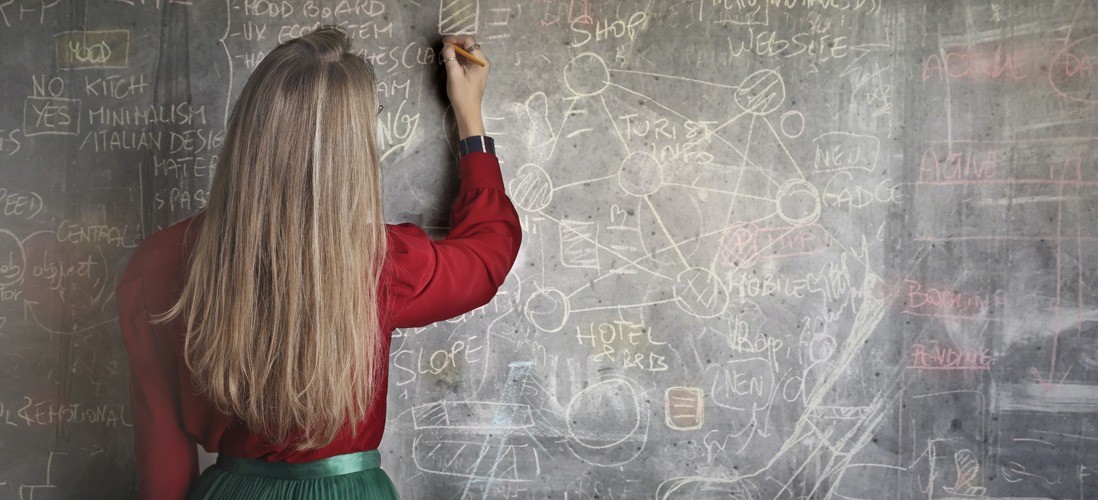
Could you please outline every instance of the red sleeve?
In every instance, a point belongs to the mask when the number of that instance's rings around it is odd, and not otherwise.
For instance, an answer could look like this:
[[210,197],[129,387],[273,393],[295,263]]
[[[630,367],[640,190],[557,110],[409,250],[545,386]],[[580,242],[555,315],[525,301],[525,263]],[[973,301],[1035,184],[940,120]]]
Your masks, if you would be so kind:
[[495,295],[516,260],[521,241],[521,229],[517,213],[506,194],[497,157],[488,153],[471,153],[462,157],[460,164],[460,189],[451,211],[450,231],[443,240],[433,241],[416,225],[407,223],[389,227],[390,255],[396,268],[388,290],[394,301],[389,324],[395,328],[423,326],[467,312],[488,303]]
[[146,306],[144,286],[140,273],[128,268],[116,290],[119,321],[129,359],[129,382],[139,494],[140,499],[185,499],[193,480],[198,477],[198,468],[196,444],[183,429],[179,402],[176,363],[170,339],[161,334],[161,329],[151,327]]

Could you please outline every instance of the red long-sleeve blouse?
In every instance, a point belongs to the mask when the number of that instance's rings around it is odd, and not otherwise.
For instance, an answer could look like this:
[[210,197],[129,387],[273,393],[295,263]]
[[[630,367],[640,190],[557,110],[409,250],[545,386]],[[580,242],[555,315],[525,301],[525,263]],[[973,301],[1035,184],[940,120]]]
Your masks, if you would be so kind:
[[[177,299],[185,277],[185,262],[195,231],[185,240],[186,229],[200,214],[184,220],[150,236],[136,249],[116,288],[119,321],[129,358],[129,379],[140,498],[183,499],[199,473],[195,443],[209,452],[220,452],[230,456],[296,463],[378,448],[385,423],[388,368],[355,438],[351,439],[350,426],[326,448],[296,453],[287,445],[269,446],[261,436],[249,432],[238,419],[216,412],[193,385],[182,357],[184,318],[160,326],[148,323],[151,315],[165,310]],[[382,359],[388,359],[391,330],[395,328],[421,326],[447,319],[484,305],[493,297],[513,265],[520,247],[521,231],[517,213],[506,194],[496,156],[486,153],[470,153],[460,160],[460,190],[452,208],[450,233],[442,240],[430,240],[422,229],[412,224],[387,225],[388,249],[379,300],[383,318]]]

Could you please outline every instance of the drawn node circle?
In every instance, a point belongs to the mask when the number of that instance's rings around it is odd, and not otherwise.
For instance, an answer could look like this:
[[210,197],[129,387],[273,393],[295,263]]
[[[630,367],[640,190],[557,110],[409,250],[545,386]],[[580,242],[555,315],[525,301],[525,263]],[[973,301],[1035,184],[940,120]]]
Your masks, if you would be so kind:
[[718,252],[726,264],[740,268],[746,268],[753,265],[758,256],[758,246],[756,238],[759,228],[753,222],[739,225],[726,229],[718,245]]
[[1094,53],[1098,40],[1098,34],[1080,38],[1065,46],[1053,57],[1047,73],[1048,81],[1055,94],[1059,98],[1087,104],[1094,104],[1098,102],[1093,93],[1092,81],[1088,78],[1076,78],[1071,75],[1090,74],[1093,69],[1086,69],[1091,65],[1090,58]]
[[772,70],[760,70],[746,77],[741,83],[735,94],[735,102],[745,111],[757,115],[765,115],[774,111],[784,102],[785,94],[784,81],[778,73]]
[[666,480],[658,486],[655,498],[673,498],[739,500],[756,500],[763,498],[758,492],[758,488],[746,478],[742,477],[719,478],[701,477],[696,477],[684,481],[683,478],[674,478]]
[[548,174],[539,166],[532,164],[527,164],[520,168],[508,185],[508,190],[515,204],[526,211],[537,212],[547,207],[552,201],[553,190],[552,181]]
[[524,316],[539,330],[550,333],[562,330],[568,319],[570,308],[568,297],[555,288],[544,288],[533,293],[527,300],[524,307]]
[[714,273],[704,268],[692,268],[681,272],[676,278],[676,283],[673,288],[676,302],[683,311],[698,318],[711,318],[721,315],[726,311],[729,301],[729,297],[724,285]]
[[643,152],[633,152],[627,156],[620,166],[618,174],[618,180],[621,187],[626,193],[636,196],[647,196],[655,193],[663,183],[663,174],[661,166],[658,161],[653,155]]
[[799,179],[790,179],[783,183],[778,190],[775,202],[778,215],[786,222],[793,225],[801,225],[814,223],[819,217],[821,210],[821,201],[817,188],[809,182]]
[[6,263],[0,264],[0,285],[12,285],[18,283],[22,278],[24,274],[22,270],[26,268],[24,250],[19,239],[12,233],[6,230],[0,229],[0,255],[7,255]]
[[577,393],[568,405],[566,421],[571,438],[580,445],[595,449],[605,449],[624,443],[639,432],[644,415],[636,391],[633,386],[623,379],[609,379],[590,386]]
[[684,260],[688,261],[700,250],[705,253],[707,246],[703,239],[697,238],[691,228],[696,227],[697,221],[704,220],[711,208],[703,205],[697,196],[683,195],[683,191],[667,184],[651,197],[644,197],[635,204],[636,226],[650,230],[637,232],[643,252],[653,264],[673,266],[680,269]]
[[785,112],[780,116],[779,127],[784,135],[788,138],[795,139],[799,137],[803,134],[806,125],[803,113],[795,110]]
[[564,76],[565,84],[571,92],[578,96],[596,96],[606,89],[610,82],[610,78],[608,68],[605,62],[598,54],[586,52],[575,56],[564,68]]
[[810,361],[814,363],[827,360],[835,351],[837,347],[837,342],[833,337],[826,335],[818,335],[810,341],[808,350]]

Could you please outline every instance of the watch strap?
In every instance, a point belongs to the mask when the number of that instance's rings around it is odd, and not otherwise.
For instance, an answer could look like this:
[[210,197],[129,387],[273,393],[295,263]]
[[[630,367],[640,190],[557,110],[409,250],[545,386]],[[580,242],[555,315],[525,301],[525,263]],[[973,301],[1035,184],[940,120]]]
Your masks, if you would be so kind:
[[474,135],[461,140],[459,143],[459,157],[475,152],[483,152],[495,155],[494,141],[492,137],[481,135]]

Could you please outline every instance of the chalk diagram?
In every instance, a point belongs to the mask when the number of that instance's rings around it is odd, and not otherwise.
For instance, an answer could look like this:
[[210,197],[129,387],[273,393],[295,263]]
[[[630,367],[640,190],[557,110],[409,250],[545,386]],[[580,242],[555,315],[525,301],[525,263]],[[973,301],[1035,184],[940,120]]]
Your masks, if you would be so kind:
[[[526,317],[540,330],[551,333],[561,330],[573,313],[594,310],[573,305],[587,302],[584,292],[606,277],[637,272],[668,284],[672,294],[658,300],[607,306],[612,309],[674,302],[684,313],[702,319],[717,317],[729,309],[728,291],[718,274],[730,268],[745,268],[774,255],[772,247],[799,229],[816,224],[822,210],[818,189],[808,180],[779,135],[779,127],[791,127],[795,132],[785,139],[798,137],[804,130],[803,116],[795,112],[786,114],[778,127],[769,118],[785,101],[784,81],[776,71],[762,70],[751,74],[737,87],[683,79],[698,85],[714,85],[734,94],[737,111],[732,118],[711,128],[698,125],[697,137],[682,147],[689,153],[705,152],[713,157],[736,158],[731,165],[710,164],[728,170],[716,173],[675,172],[652,152],[639,150],[626,141],[604,95],[613,92],[645,99],[687,123],[700,123],[619,83],[618,75],[636,76],[644,73],[609,69],[602,57],[589,52],[576,56],[564,69],[566,87],[575,95],[560,128],[565,128],[581,100],[593,100],[605,113],[603,126],[622,146],[624,157],[614,173],[557,186],[545,169],[535,164],[523,165],[507,187],[518,207],[560,225],[562,266],[600,270],[592,284],[568,292],[547,286],[531,296],[526,304]],[[611,206],[611,220],[629,219],[623,207],[634,202],[642,221],[658,228],[654,236],[619,224],[610,229],[630,229],[638,236],[640,248],[603,243],[594,234],[594,224],[553,216],[548,209],[557,195],[564,190],[591,189],[593,183],[606,183],[625,195],[622,203]],[[658,195],[672,190],[677,199],[707,199],[706,209],[718,205],[726,215],[717,228],[704,228],[687,238],[676,237],[676,229],[696,229],[671,226],[664,214],[671,207],[660,207]],[[757,232],[774,220],[785,227],[768,229],[770,243],[762,245]],[[694,226],[709,223],[714,211],[684,221]],[[603,256],[625,261],[603,273]],[[749,185],[767,185],[766,192],[745,192],[740,188]],[[701,247],[714,244],[719,250],[706,260]],[[751,160],[755,154],[768,159],[765,164]],[[720,174],[728,179],[707,182]],[[551,142],[568,140],[558,135]],[[729,184],[726,189],[711,186]]]
[[[655,493],[658,498],[761,498],[759,481],[791,485],[815,480],[815,488],[836,487],[855,453],[869,441],[896,393],[884,390],[858,405],[830,402],[826,394],[837,385],[885,313],[885,300],[861,296],[859,310],[836,313],[851,330],[843,344],[822,331],[796,342],[736,329],[740,322],[756,329],[767,321],[761,307],[737,280],[781,261],[804,267],[796,258],[826,252],[865,253],[865,239],[849,246],[827,229],[818,176],[844,170],[873,171],[878,147],[875,138],[834,131],[809,139],[804,114],[788,108],[784,78],[776,71],[762,68],[733,86],[682,77],[613,69],[596,53],[575,55],[563,70],[567,107],[559,121],[550,118],[548,97],[539,91],[524,103],[531,131],[524,139],[536,162],[524,163],[511,177],[508,188],[541,261],[541,275],[523,276],[518,310],[537,335],[568,335],[590,350],[587,364],[614,368],[614,375],[560,400],[552,385],[527,364],[512,366],[499,402],[443,402],[415,407],[415,462],[421,471],[461,476],[469,486],[534,479],[549,462],[562,459],[538,442],[563,442],[572,456],[589,465],[611,467],[630,463],[645,451],[652,425],[712,436],[722,450],[737,454],[763,439],[779,453],[756,471],[668,479]],[[845,166],[813,165],[807,172],[786,144],[796,140],[812,146],[851,139],[870,144],[872,150],[859,163]],[[571,171],[554,171],[562,153],[597,135],[606,151],[620,151],[616,164],[593,164]],[[716,94],[702,112],[682,111],[650,97],[645,88],[662,79],[681,85],[685,95]],[[824,305],[849,301],[850,272],[822,269],[818,296]],[[771,465],[789,453],[798,463],[821,459],[831,465],[809,478],[802,468],[778,479],[765,476]],[[769,429],[769,413],[782,402],[781,391],[791,392],[801,415],[793,429]],[[639,117],[636,125],[610,110],[628,99],[667,119]],[[680,383],[654,385],[652,376],[685,365],[700,367]],[[671,335],[648,324],[646,318],[672,317],[697,329]],[[660,126],[677,128],[678,147],[651,146],[653,131]],[[784,341],[788,350],[803,350],[803,364],[777,361]],[[854,285],[871,290],[878,278],[863,261],[864,277]],[[598,214],[575,210],[594,199],[602,202]],[[662,410],[663,419],[648,418],[655,408]],[[703,358],[733,358],[710,364]]]
[[447,400],[423,404],[410,409],[413,431],[412,458],[417,469],[423,472],[458,478],[465,484],[459,498],[482,492],[488,497],[493,486],[537,481],[553,468],[552,462],[560,459],[558,443],[545,443],[549,440],[566,442],[564,447],[576,457],[591,465],[613,467],[628,463],[641,453],[643,446],[635,446],[636,440],[647,435],[650,423],[643,398],[636,382],[623,377],[611,377],[593,384],[576,394],[567,405],[560,405],[535,371],[531,362],[513,362],[508,365],[508,375],[498,401]]
[[[687,85],[716,88],[732,97],[726,101],[736,110],[714,109],[712,115],[733,117],[722,121],[693,120],[629,87],[628,79],[652,79],[651,75],[609,69],[601,56],[587,52],[574,57],[562,71],[570,102],[558,127],[548,122],[548,99],[540,92],[525,102],[535,132],[526,141],[549,165],[566,142],[601,129],[611,136],[605,146],[622,149],[618,164],[579,169],[585,174],[607,166],[599,176],[562,182],[536,163],[525,164],[509,182],[508,191],[520,212],[556,227],[549,235],[533,231],[546,244],[540,268],[550,267],[552,259],[572,276],[593,275],[584,285],[570,290],[552,285],[548,277],[525,279],[519,308],[525,320],[543,335],[583,329],[577,318],[594,318],[591,346],[597,348],[591,361],[618,367],[615,375],[588,386],[562,401],[529,363],[509,365],[506,385],[496,400],[429,402],[413,409],[415,467],[426,473],[463,478],[465,496],[474,485],[487,491],[495,483],[533,481],[550,460],[559,460],[557,442],[585,464],[606,467],[626,465],[645,452],[651,426],[652,400],[661,401],[666,426],[679,431],[703,430],[706,402],[738,415],[736,447],[746,446],[770,410],[778,382],[770,359],[749,357],[736,367],[767,374],[743,394],[730,379],[732,371],[724,366],[707,369],[705,387],[663,387],[656,393],[641,379],[671,368],[669,359],[679,355],[665,337],[655,338],[648,325],[620,313],[656,307],[703,322],[716,322],[732,308],[751,309],[751,304],[734,303],[725,275],[773,259],[821,252],[830,236],[817,223],[821,214],[820,195],[784,143],[805,133],[804,116],[798,112],[778,113],[785,101],[785,81],[772,69],[759,70],[734,87],[683,78]],[[611,92],[623,99],[641,99],[691,126],[692,134],[673,158],[632,145],[606,101]],[[559,214],[555,210],[571,196],[609,200],[609,223]],[[743,498],[756,498],[755,488],[746,479],[738,484],[709,483],[703,488]],[[678,172],[669,166],[685,154],[707,159]],[[606,337],[643,339],[622,350],[610,347]],[[762,192],[747,192],[746,186],[767,186]],[[715,158],[734,158],[727,166]],[[781,243],[792,234],[796,244]]]
[[[835,131],[809,138],[804,114],[788,108],[784,78],[773,69],[756,70],[734,86],[688,78],[609,68],[600,54],[576,54],[563,69],[567,106],[559,122],[550,119],[549,97],[539,91],[524,102],[530,132],[524,138],[532,161],[517,168],[506,189],[524,219],[530,252],[542,260],[532,274],[519,278],[517,310],[533,335],[562,335],[579,340],[580,352],[569,369],[587,369],[595,383],[570,393],[530,363],[511,363],[501,395],[478,394],[479,401],[446,401],[413,408],[415,465],[424,473],[459,477],[464,483],[463,497],[499,485],[532,482],[561,458],[576,458],[587,466],[613,468],[630,464],[647,451],[653,426],[707,440],[726,457],[741,455],[748,447],[772,449],[771,462],[740,471],[710,466],[704,475],[668,478],[651,494],[661,499],[733,498],[756,499],[798,487],[813,496],[836,492],[846,471],[863,469],[851,460],[869,442],[898,398],[897,381],[858,400],[833,400],[831,390],[847,383],[848,370],[885,316],[887,301],[868,292],[853,298],[850,289],[879,289],[879,279],[866,261],[867,237],[849,243],[832,234],[821,195],[822,177],[853,176],[876,169],[876,138]],[[758,333],[778,299],[761,292],[758,271],[819,274],[813,297],[825,309],[835,306],[831,329],[786,337]],[[819,148],[851,140],[867,146],[855,163],[801,165],[788,144]],[[560,171],[541,165],[559,165],[593,142],[618,159]],[[670,105],[648,96],[661,78],[685,89],[675,96],[698,96],[699,102]],[[795,411],[793,429],[773,429],[770,413]],[[633,101],[652,114],[631,119],[611,110]],[[844,262],[839,267],[800,257],[826,253]],[[874,212],[872,228],[883,225],[885,210]],[[697,373],[674,373],[682,366],[697,367]]]
[[[52,334],[72,336],[80,341],[92,335],[102,335],[104,326],[114,322],[105,310],[112,291],[109,286],[107,258],[102,249],[97,246],[80,245],[62,240],[57,231],[36,231],[22,238],[7,229],[0,229],[0,292],[9,300],[18,300],[22,305],[21,312],[37,329]],[[74,322],[64,318],[77,318]]]

